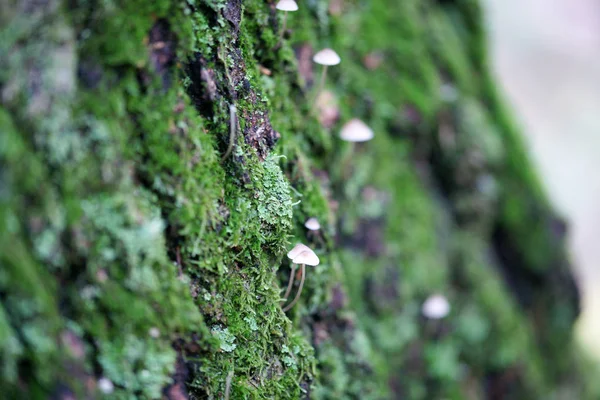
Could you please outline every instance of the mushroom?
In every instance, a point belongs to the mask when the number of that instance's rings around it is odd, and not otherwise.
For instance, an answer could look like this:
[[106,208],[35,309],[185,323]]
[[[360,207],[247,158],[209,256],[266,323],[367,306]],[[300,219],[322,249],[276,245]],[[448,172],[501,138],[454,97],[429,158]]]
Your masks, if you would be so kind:
[[276,5],[276,9],[280,10],[285,12],[281,31],[279,41],[282,39],[286,29],[287,17],[288,12],[293,12],[298,10],[298,6],[295,0],[280,0]]
[[306,228],[312,231],[318,231],[321,227],[319,222],[316,218],[312,217],[311,217],[304,224]]
[[440,294],[434,294],[427,298],[423,304],[421,308],[421,312],[426,318],[433,319],[439,319],[443,318],[449,314],[450,310],[450,305],[446,297]]
[[345,124],[342,128],[339,135],[342,140],[350,142],[362,142],[371,140],[374,136],[373,130],[368,127],[365,123],[358,119],[354,118]]
[[325,67],[339,64],[341,62],[341,58],[339,56],[334,50],[329,48],[326,48],[316,53],[313,57],[313,61],[318,64],[325,66]]
[[[299,299],[303,288],[306,272],[305,273],[306,265],[315,266],[319,265],[320,260],[313,250],[300,243],[298,244],[287,254],[292,260],[293,265],[301,265],[301,279],[298,291],[294,299],[282,310],[285,312],[291,309]],[[286,293],[286,299],[290,292],[293,281],[293,276],[295,271],[295,267],[293,267],[292,272]]]
[[107,378],[103,377],[97,381],[97,383],[98,387],[101,392],[105,394],[111,394],[114,390],[114,385],[112,381]]
[[301,253],[305,251],[310,251],[311,249],[307,246],[301,243],[298,243],[287,254],[287,257],[291,259],[292,260],[298,256]]
[[151,327],[148,332],[150,337],[155,338],[159,338],[160,336],[160,330],[156,327]]
[[[328,67],[331,66],[338,65],[341,61],[341,59],[337,53],[333,50],[329,48],[326,48],[316,53],[313,57],[313,61],[318,64],[323,65],[323,68],[321,77],[317,92],[314,99],[318,98],[319,95],[324,86],[325,81]],[[316,102],[317,101],[313,102],[313,108]]]
[[[309,247],[299,242],[294,248],[287,253],[287,257],[292,260],[302,252],[311,250]],[[296,264],[292,262],[292,269],[287,287],[285,293],[283,297],[285,302],[286,301],[291,291],[292,286],[295,278]]]

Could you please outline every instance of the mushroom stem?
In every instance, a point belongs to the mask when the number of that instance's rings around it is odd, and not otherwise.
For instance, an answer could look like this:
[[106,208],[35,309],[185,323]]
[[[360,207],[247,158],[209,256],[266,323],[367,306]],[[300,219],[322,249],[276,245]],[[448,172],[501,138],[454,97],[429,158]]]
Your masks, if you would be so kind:
[[296,303],[299,299],[303,288],[303,286],[305,279],[305,264],[301,264],[301,279],[299,288],[297,293],[295,297],[290,304],[283,308],[283,312],[286,312],[292,308]]
[[296,268],[296,264],[292,264],[292,268],[290,278],[289,277],[289,282],[287,288],[283,297],[284,297],[284,301],[287,301],[287,299],[291,291],[295,277]]
[[279,43],[281,42],[285,33],[286,28],[288,11],[285,11],[283,19],[282,29],[281,30],[279,39]]
[[314,111],[319,97],[320,92],[323,90],[325,83],[328,66],[324,64],[319,84],[314,99],[312,103],[311,111]]
[[320,80],[319,88],[317,92],[317,96],[319,95],[322,90],[324,86],[328,67],[326,64],[323,68]]

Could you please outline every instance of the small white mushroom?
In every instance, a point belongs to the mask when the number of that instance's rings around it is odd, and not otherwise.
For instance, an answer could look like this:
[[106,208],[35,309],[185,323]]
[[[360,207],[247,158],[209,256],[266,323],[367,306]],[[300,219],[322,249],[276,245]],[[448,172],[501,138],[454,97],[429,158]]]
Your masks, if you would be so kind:
[[320,261],[318,257],[313,251],[309,249],[308,251],[305,251],[296,256],[293,260],[293,263],[297,264],[315,266],[319,265]]
[[439,319],[443,318],[449,314],[450,310],[450,304],[446,298],[446,297],[440,294],[434,294],[427,298],[423,304],[421,308],[421,312],[426,318],[433,319]]
[[289,11],[293,12],[298,10],[298,6],[295,0],[280,0],[276,5],[276,9],[283,11]]
[[298,243],[287,254],[287,257],[292,260],[298,255],[303,252],[306,251],[312,251],[309,247],[301,243]]
[[313,57],[313,61],[318,64],[326,66],[331,66],[338,65],[341,61],[340,57],[334,50],[329,48],[326,48],[316,53]]
[[292,288],[295,278],[296,266],[298,264],[293,261],[297,256],[306,251],[313,251],[309,247],[301,243],[297,243],[287,254],[287,256],[292,262],[291,271],[289,280],[288,285],[284,294],[283,299],[287,300]]
[[[324,86],[328,67],[336,65],[340,63],[341,59],[339,55],[333,50],[329,48],[326,48],[316,53],[313,57],[313,61],[318,64],[323,65],[323,68],[320,81],[317,92],[314,99],[317,99]],[[316,103],[316,101],[313,102],[313,108]]]
[[295,0],[280,0],[276,5],[276,9],[280,10],[285,12],[281,31],[280,36],[280,41],[282,39],[286,29],[287,20],[287,16],[288,12],[293,12],[298,10],[298,6]]
[[301,265],[301,279],[297,294],[294,298],[283,310],[285,312],[292,308],[299,299],[303,288],[306,272],[306,265],[315,266],[319,265],[320,261],[318,257],[313,250],[302,244],[298,244],[287,254],[292,260],[293,265],[289,283],[284,298],[286,299],[290,292],[293,283],[295,271],[295,265],[297,264]]
[[362,142],[371,140],[374,136],[373,130],[368,127],[365,123],[358,119],[354,118],[345,124],[342,128],[339,135],[342,140],[350,142]]
[[114,385],[111,380],[108,379],[103,377],[104,378],[100,378],[97,382],[98,388],[102,393],[107,394],[111,394],[114,390]]
[[160,336],[160,330],[156,327],[151,327],[148,332],[150,337],[155,338],[159,338]]
[[305,224],[304,224],[306,228],[312,231],[316,231],[320,229],[321,227],[319,222],[316,218],[312,217],[307,220],[306,220]]

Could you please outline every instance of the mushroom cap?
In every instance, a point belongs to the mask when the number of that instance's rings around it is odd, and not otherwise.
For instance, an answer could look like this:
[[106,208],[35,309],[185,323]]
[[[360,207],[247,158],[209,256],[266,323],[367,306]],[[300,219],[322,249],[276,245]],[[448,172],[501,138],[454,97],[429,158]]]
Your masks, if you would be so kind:
[[312,251],[309,247],[301,243],[298,243],[287,254],[287,257],[292,260],[301,253],[305,251]]
[[304,224],[306,228],[312,231],[315,231],[320,229],[321,227],[319,222],[316,218],[312,217],[311,217]]
[[422,314],[426,317],[432,319],[439,319],[443,318],[449,314],[450,310],[450,305],[446,297],[440,294],[432,295],[426,299],[421,308]]
[[329,48],[326,48],[316,53],[313,57],[313,61],[318,64],[329,66],[338,65],[341,61],[341,59],[337,53],[333,50]]
[[295,0],[280,0],[276,5],[276,9],[283,11],[296,11],[298,10],[298,6]]
[[156,327],[151,327],[148,332],[150,337],[155,338],[161,337],[160,336],[160,330]]
[[371,140],[374,136],[374,133],[365,123],[358,119],[354,118],[345,124],[342,128],[339,135],[342,140],[352,142],[362,142]]
[[114,390],[114,385],[112,381],[104,377],[101,377],[97,382],[98,387],[101,392],[105,394],[111,394]]
[[316,266],[319,265],[320,261],[317,255],[310,249],[302,252],[295,257],[294,258],[292,262],[296,264],[303,264],[312,266]]

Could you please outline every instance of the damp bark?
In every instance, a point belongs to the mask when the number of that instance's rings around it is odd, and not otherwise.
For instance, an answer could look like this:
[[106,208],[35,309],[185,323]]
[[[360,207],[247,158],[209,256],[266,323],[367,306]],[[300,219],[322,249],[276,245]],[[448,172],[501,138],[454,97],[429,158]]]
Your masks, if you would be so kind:
[[[489,75],[481,10],[476,0],[386,2],[315,1],[299,3],[299,11],[288,15],[287,31],[280,42],[282,18],[273,1],[103,2],[13,1],[0,6],[0,355],[0,385],[10,398],[86,398],[109,393],[120,398],[300,398],[323,399],[354,398],[548,398],[569,392],[572,398],[596,399],[590,366],[572,343],[573,324],[578,312],[578,296],[565,250],[566,226],[551,208],[527,157],[521,138]],[[286,316],[280,305],[290,269],[285,254],[297,242],[308,243],[322,262],[308,274],[300,300]],[[314,97],[312,54],[325,47],[334,48],[343,62],[331,70],[326,85],[334,115],[324,127],[310,111]],[[355,117],[375,130],[373,141],[352,147],[336,138],[341,125]],[[429,322],[419,312],[423,300],[435,293],[445,294],[452,306],[448,318]],[[319,219],[321,231],[310,232],[302,225],[310,216]]]

